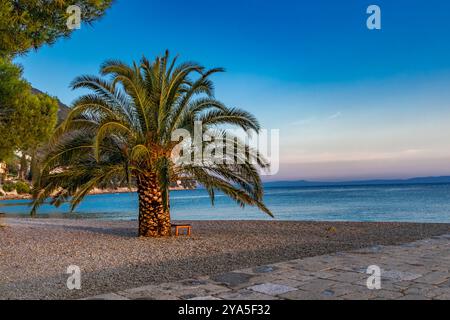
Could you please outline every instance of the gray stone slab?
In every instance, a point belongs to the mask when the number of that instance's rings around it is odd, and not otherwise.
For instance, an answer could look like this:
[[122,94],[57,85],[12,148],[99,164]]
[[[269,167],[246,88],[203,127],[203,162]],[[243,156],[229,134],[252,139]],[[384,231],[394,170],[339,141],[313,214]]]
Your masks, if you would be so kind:
[[415,282],[423,283],[427,284],[438,285],[444,283],[449,280],[450,275],[449,273],[441,272],[431,272],[415,280]]
[[396,281],[411,281],[419,278],[423,275],[419,274],[416,274],[408,272],[405,272],[397,270],[382,270],[381,275],[382,279],[387,278]]
[[450,300],[450,292],[449,294],[445,294],[439,295],[433,298],[435,300]]
[[253,267],[253,272],[256,273],[271,273],[280,269],[274,266],[259,266],[254,268]]
[[426,300],[430,300],[432,299],[425,297],[427,296],[419,295],[414,295],[410,294],[412,295],[406,295],[399,298],[396,300],[412,300],[417,301]]
[[269,283],[265,283],[263,284],[257,285],[247,288],[250,290],[269,295],[279,295],[293,291],[297,290],[298,289],[289,286],[277,284]]
[[210,296],[205,296],[201,297],[197,297],[189,299],[187,300],[223,300],[221,299],[216,297]]
[[104,294],[95,296],[90,298],[85,299],[87,300],[129,300],[128,298],[118,294],[112,293],[107,293],[109,294]]
[[221,275],[212,276],[211,279],[212,280],[219,283],[222,283],[231,287],[242,285],[249,282],[250,280],[253,276],[248,274],[243,273],[229,272],[230,273],[219,274]]
[[278,300],[278,298],[277,297],[268,295],[250,290],[244,289],[242,289],[237,291],[224,293],[217,295],[217,297],[218,297],[225,300]]
[[315,291],[295,290],[297,291],[292,291],[285,294],[280,295],[279,297],[283,299],[294,300],[341,300],[341,298],[328,294],[329,293],[324,291],[326,290],[319,292]]

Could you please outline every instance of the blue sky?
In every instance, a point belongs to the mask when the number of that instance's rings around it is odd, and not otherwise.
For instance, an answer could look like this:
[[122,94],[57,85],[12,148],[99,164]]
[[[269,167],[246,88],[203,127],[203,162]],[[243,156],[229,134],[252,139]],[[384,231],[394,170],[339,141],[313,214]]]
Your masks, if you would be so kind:
[[[128,61],[137,60],[144,54],[151,57],[168,49],[185,59],[198,61],[208,67],[223,66],[228,73],[215,77],[218,98],[231,105],[244,108],[256,114],[266,129],[281,129],[281,172],[274,179],[298,178],[330,180],[401,177],[450,174],[450,2],[441,0],[413,1],[348,0],[344,1],[321,0],[311,1],[290,0],[266,1],[247,0],[209,1],[118,0],[103,19],[92,26],[84,25],[70,37],[17,60],[25,67],[25,77],[36,87],[58,97],[68,104],[81,93],[68,89],[69,82],[79,74],[96,74],[100,63],[111,57]],[[372,3],[381,7],[382,30],[368,30],[366,26],[366,9]]]

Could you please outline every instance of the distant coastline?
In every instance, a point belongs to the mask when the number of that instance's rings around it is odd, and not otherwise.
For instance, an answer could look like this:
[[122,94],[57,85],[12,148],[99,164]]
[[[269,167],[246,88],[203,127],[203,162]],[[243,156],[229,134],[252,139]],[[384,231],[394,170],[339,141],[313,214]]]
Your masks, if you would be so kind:
[[[309,187],[346,186],[360,186],[393,185],[403,185],[426,184],[450,184],[450,176],[441,176],[437,177],[418,177],[407,179],[386,179],[338,181],[319,181],[297,180],[291,180],[271,181],[263,183],[265,188],[301,187]],[[90,195],[123,193],[133,193],[137,191],[136,188],[121,187],[123,188],[109,189],[95,189],[90,192]],[[28,200],[32,199],[32,196],[28,194],[6,193],[4,196],[0,196],[0,201],[5,200]],[[171,187],[170,191],[188,190],[186,188],[180,187]],[[203,189],[202,185],[197,188]]]
[[[126,193],[133,193],[137,192],[137,189],[135,188],[121,187],[123,188],[109,189],[98,189],[96,188],[92,190],[89,194],[90,195],[107,194]],[[28,194],[18,194],[15,192],[10,192],[12,193],[7,193],[3,196],[0,196],[0,201],[5,200],[30,200],[32,199],[32,195]],[[187,190],[186,188],[180,187],[171,187],[170,190],[173,191]]]
[[272,181],[263,183],[265,187],[315,187],[338,186],[352,186],[375,185],[399,185],[422,184],[450,184],[450,176],[439,176],[437,177],[418,177],[406,179],[384,179],[362,180],[340,181],[319,181],[297,180]]

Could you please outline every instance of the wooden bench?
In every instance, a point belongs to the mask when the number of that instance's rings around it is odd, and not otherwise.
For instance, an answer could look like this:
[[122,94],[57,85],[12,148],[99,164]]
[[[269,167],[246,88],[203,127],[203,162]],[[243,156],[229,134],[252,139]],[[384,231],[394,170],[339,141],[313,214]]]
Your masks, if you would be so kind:
[[192,236],[191,235],[192,226],[188,224],[181,225],[176,224],[172,224],[172,227],[175,228],[175,236],[178,236],[182,234],[183,233],[179,232],[185,230],[184,235],[188,236]]

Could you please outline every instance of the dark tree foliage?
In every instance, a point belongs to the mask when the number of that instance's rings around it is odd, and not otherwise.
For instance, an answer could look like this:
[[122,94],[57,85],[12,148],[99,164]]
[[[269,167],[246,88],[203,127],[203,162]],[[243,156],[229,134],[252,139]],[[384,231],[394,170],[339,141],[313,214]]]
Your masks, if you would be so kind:
[[77,5],[81,10],[81,19],[82,23],[90,24],[104,15],[105,11],[110,7],[112,0],[0,0],[0,56],[12,56],[25,53],[31,49],[37,49],[45,44],[51,44],[61,37],[68,37],[75,30],[67,28],[67,21],[71,14],[67,10],[70,5]]

